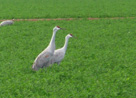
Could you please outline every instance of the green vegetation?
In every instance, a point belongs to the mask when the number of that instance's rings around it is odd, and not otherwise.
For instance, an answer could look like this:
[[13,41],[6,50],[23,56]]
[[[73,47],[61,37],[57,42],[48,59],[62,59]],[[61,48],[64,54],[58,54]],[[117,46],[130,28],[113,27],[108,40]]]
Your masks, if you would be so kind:
[[[0,98],[38,98],[44,98],[48,97],[53,98],[112,98],[136,98],[136,91],[136,57],[135,52],[136,54],[136,28],[135,30],[136,23],[136,19],[116,20],[110,20],[95,20],[91,21],[85,20],[63,21],[45,21],[29,22],[25,21],[17,22],[14,25],[10,26],[1,27],[0,30]],[[77,39],[71,38],[69,41],[68,49],[66,55],[64,59],[59,66],[55,65],[46,69],[42,69],[36,72],[31,71],[32,64],[35,58],[48,44],[52,35],[52,30],[55,25],[60,25],[58,26],[68,29],[64,31],[58,31],[56,38],[56,47],[59,48],[63,46],[64,42],[64,37],[69,33],[71,33],[78,38]]]
[[[15,25],[0,27],[0,98],[47,98],[45,97],[54,98],[135,98],[136,96],[136,28],[136,19],[118,19],[114,20],[110,19],[88,20],[85,18],[92,17],[104,18],[109,17],[136,17],[136,0],[66,0],[68,1],[62,0],[5,0],[0,0],[0,8],[1,10],[0,19],[16,19],[20,18],[24,19],[39,18],[83,18],[82,20],[64,21],[65,20],[49,21],[15,21]],[[62,31],[58,31],[56,35],[56,48],[59,48],[63,46],[65,37],[68,33],[71,33],[78,38],[77,39],[71,38],[69,41],[68,47],[65,58],[61,63],[60,66],[54,65],[45,69],[41,69],[36,72],[31,69],[33,62],[36,57],[43,49],[47,47],[52,35],[52,28],[57,25],[68,30]]]
[[135,17],[136,15],[136,4],[135,0],[66,0],[43,0],[4,0],[0,0],[0,10],[1,8],[0,15],[0,19],[4,19],[21,18],[72,18],[78,18],[83,17],[81,18],[96,17]]

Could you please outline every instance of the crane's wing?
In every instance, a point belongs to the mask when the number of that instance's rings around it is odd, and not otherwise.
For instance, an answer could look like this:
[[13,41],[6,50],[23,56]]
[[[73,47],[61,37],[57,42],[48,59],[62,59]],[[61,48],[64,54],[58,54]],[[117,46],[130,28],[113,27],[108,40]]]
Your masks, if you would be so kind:
[[43,52],[39,54],[36,58],[34,62],[34,65],[39,68],[45,67],[49,64],[48,63],[52,56],[52,53],[48,52]]

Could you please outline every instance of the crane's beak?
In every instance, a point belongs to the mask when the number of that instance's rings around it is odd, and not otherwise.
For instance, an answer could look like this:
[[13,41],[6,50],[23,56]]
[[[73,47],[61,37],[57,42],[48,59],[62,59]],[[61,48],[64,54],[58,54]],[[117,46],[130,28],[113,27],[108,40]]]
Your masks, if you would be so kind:
[[72,35],[73,38],[77,39],[78,38]]
[[77,39],[78,38],[74,36],[73,38]]
[[60,30],[67,30],[64,28],[60,28]]

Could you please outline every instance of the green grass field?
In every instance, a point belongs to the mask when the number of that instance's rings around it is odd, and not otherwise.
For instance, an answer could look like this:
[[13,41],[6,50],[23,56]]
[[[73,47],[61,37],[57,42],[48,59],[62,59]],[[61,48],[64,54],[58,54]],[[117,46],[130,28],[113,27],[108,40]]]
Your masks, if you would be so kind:
[[[70,0],[66,1],[62,0],[53,1],[41,0],[19,0],[21,1],[13,0],[15,1],[7,0],[0,0],[0,8],[1,10],[0,19],[24,18],[22,19],[34,18],[84,18],[81,20],[77,20],[67,21],[63,20],[51,21],[15,21],[14,25],[0,27],[0,98],[68,98],[136,98],[136,39],[136,19],[110,19],[88,20],[85,18],[92,17],[136,17],[136,0],[83,0],[85,1],[77,0]],[[52,28],[57,25],[68,30],[61,30],[57,32],[56,37],[56,48],[62,47],[64,43],[65,36],[70,33],[77,37],[77,39],[71,38],[69,40],[68,47],[65,58],[60,64],[60,66],[54,65],[45,69],[41,69],[36,72],[31,69],[34,60],[39,53],[45,49],[50,41],[52,34]]]
[[[68,97],[79,98],[93,97],[98,98],[109,98],[113,97],[116,98],[120,97],[125,98],[134,98],[136,95],[136,65],[135,56],[136,48],[136,38],[135,40],[136,32],[135,28],[136,20],[126,19],[128,20],[95,20],[91,21],[85,20],[77,21],[79,20],[71,21],[48,21],[28,22],[26,21],[18,22],[14,25],[10,26],[1,27],[0,40],[1,43],[0,48],[0,60],[1,64],[0,69],[0,97],[2,98],[9,97],[13,98],[14,97],[20,98],[29,97],[37,97],[43,98],[48,97],[55,98],[53,97],[60,98]],[[55,65],[46,69],[42,69],[36,72],[31,71],[32,64],[35,58],[48,44],[50,40],[52,33],[52,29],[56,24],[64,28],[68,29],[64,31],[58,31],[56,38],[56,47],[59,48],[63,46],[64,42],[64,37],[69,33],[71,33],[77,37],[77,39],[71,38],[69,42],[68,49],[66,55],[64,59],[59,66]]]
[[135,0],[66,0],[68,1],[60,0],[56,0],[58,1],[52,0],[13,0],[0,0],[0,8],[1,10],[0,19],[25,18],[72,18],[78,18],[99,17],[135,17],[136,15],[136,4]]

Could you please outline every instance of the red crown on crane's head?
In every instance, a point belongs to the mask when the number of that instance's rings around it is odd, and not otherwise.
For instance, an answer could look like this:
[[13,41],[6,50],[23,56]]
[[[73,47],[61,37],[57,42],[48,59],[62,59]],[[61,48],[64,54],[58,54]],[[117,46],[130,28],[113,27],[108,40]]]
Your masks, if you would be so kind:
[[59,28],[61,27],[57,26],[55,26]]
[[69,35],[74,36],[72,34]]

